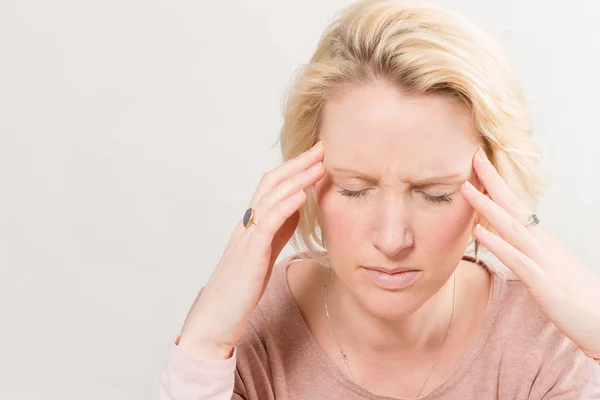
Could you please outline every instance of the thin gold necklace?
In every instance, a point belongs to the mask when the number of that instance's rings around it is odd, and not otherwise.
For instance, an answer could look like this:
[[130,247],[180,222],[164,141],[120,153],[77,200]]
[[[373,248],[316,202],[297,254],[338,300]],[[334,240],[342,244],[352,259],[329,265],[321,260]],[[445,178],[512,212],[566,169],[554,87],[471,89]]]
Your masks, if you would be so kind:
[[[325,299],[324,304],[326,317],[333,336],[336,342],[340,356],[347,368],[354,382],[357,383],[356,379],[348,362],[348,357],[340,344],[336,334],[335,329],[331,321],[328,308],[328,290],[331,272],[331,267],[329,267],[328,272],[327,281],[325,287]],[[456,271],[453,272],[453,305],[449,323],[433,364],[421,388],[416,397],[418,398],[421,394],[421,393],[429,379],[431,374],[435,367],[439,358],[453,320],[456,304]]]

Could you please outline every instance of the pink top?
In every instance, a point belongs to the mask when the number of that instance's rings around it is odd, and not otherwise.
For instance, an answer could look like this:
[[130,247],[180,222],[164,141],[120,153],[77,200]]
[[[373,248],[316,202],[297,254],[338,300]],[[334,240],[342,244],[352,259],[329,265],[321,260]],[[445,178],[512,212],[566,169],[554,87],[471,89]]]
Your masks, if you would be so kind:
[[[305,323],[292,295],[287,279],[286,270],[289,263],[303,259],[297,254],[277,263],[267,289],[252,316],[249,326],[230,359],[219,361],[210,361],[198,359],[188,354],[174,343],[170,349],[166,366],[160,381],[160,400],[217,400],[244,399],[248,400],[297,399],[392,400],[392,398],[375,395],[350,381],[327,356],[319,346]],[[460,363],[446,380],[421,399],[600,399],[600,367],[593,359],[587,357],[551,323],[530,297],[525,285],[515,277],[486,263],[481,264],[490,271],[492,282],[489,302],[480,331]],[[473,262],[470,256],[463,257]]]

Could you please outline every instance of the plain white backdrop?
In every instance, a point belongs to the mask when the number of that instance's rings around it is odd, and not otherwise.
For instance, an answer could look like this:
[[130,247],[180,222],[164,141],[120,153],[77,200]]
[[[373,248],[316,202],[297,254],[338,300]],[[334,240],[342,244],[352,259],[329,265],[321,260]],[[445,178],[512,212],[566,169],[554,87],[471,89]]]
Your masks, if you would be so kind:
[[[296,67],[308,61],[327,22],[348,0],[260,0],[248,1],[86,0],[1,0],[0,13],[0,399],[79,399],[144,400],[157,398],[158,381],[169,346],[178,333],[190,304],[218,261],[234,224],[240,219],[262,174],[281,162],[276,140],[281,122],[282,96]],[[598,248],[600,244],[600,130],[598,126],[600,82],[600,2],[589,0],[520,1],[432,0],[470,17],[503,45],[519,75],[532,109],[536,136],[545,149],[545,164],[553,184],[538,209],[544,225],[599,274]]]

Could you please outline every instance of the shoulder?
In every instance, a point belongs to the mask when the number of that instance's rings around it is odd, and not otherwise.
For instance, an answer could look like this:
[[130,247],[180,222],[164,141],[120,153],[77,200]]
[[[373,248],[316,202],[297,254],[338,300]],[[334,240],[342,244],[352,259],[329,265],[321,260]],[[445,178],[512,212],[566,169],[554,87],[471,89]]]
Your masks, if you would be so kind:
[[289,332],[296,332],[304,327],[304,323],[293,295],[287,277],[287,269],[290,264],[305,260],[302,253],[295,253],[276,262],[271,272],[270,279],[260,300],[251,316],[248,328],[242,340],[247,342],[250,340],[255,343],[259,343],[263,346],[267,343],[274,346],[290,346],[289,340],[295,337]]
[[490,308],[495,310],[494,332],[500,337],[509,338],[515,346],[520,342],[523,349],[551,348],[555,349],[560,342],[565,346],[575,345],[557,329],[533,299],[525,283],[520,280],[509,270],[502,266],[497,266],[490,263],[485,263],[493,278],[493,291],[491,295]]
[[273,399],[273,388],[284,381],[286,370],[294,360],[298,361],[298,354],[302,354],[302,347],[307,340],[302,318],[292,297],[286,275],[287,266],[300,257],[296,254],[282,259],[275,264],[272,270],[270,278],[263,295],[252,313],[249,323],[240,341],[236,347],[236,374],[235,387],[236,393],[245,393],[248,398]]
[[554,390],[566,393],[580,393],[591,379],[589,360],[581,350],[552,323],[531,296],[526,285],[509,271],[486,263],[493,277],[494,286],[493,301],[490,306],[495,312],[485,353],[499,360],[501,367],[500,373],[511,375],[530,388],[531,398],[540,398]]
[[505,268],[486,263],[493,277],[494,292],[492,296],[492,306],[497,309],[495,325],[496,330],[505,334],[512,332],[511,337],[521,342],[529,348],[546,345],[567,339],[552,323],[533,299],[525,283],[518,279],[512,272]]

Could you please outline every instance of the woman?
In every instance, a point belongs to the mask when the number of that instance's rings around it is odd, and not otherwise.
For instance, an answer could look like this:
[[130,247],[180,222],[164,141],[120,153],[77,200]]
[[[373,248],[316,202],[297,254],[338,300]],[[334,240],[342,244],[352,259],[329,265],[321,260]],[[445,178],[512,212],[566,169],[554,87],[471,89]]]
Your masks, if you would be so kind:
[[[192,306],[179,337],[173,345],[161,384],[161,399],[389,399],[396,398],[459,399],[560,399],[600,398],[600,312],[592,305],[600,303],[600,279],[582,265],[540,226],[534,211],[541,181],[534,174],[538,155],[521,89],[497,45],[465,19],[435,7],[384,1],[361,1],[342,11],[324,34],[310,63],[299,74],[287,103],[281,141],[284,163],[264,176],[214,272]],[[514,274],[501,271],[478,258],[481,246],[495,254]],[[292,234],[298,254],[273,264]],[[463,255],[473,240],[476,256]]]

